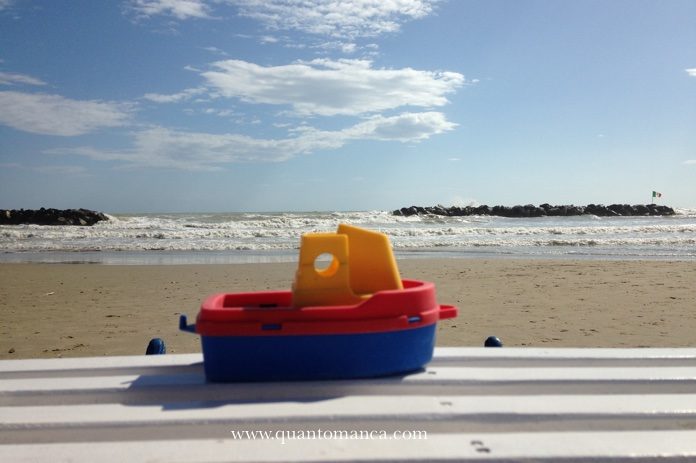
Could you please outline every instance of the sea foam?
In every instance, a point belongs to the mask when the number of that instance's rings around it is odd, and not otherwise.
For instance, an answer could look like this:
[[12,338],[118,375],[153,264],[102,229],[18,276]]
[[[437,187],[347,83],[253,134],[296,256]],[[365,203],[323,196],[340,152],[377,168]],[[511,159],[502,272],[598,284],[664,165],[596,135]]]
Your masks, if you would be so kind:
[[453,256],[480,255],[483,249],[489,255],[567,256],[654,257],[691,259],[696,257],[696,210],[679,210],[677,215],[668,217],[597,217],[593,216],[549,217],[519,219],[484,216],[453,217],[433,216],[398,217],[386,211],[357,212],[144,214],[111,214],[108,221],[98,223],[91,227],[22,225],[0,226],[0,245],[6,262],[9,254],[31,253],[39,256],[51,253],[100,252],[104,253],[205,252],[231,253],[253,251],[260,255],[264,253],[289,255],[299,247],[299,238],[302,233],[334,231],[338,223],[344,222],[381,231],[388,235],[397,253],[404,258],[429,252]]

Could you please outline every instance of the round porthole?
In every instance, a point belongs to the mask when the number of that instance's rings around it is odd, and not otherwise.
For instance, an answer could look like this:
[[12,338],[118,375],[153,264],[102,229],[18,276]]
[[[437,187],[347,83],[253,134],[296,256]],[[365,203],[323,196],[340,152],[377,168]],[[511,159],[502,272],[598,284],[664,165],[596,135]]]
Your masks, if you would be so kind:
[[322,253],[315,259],[314,264],[314,268],[317,273],[322,276],[326,277],[330,277],[334,275],[338,269],[339,265],[338,261],[332,254],[328,253]]

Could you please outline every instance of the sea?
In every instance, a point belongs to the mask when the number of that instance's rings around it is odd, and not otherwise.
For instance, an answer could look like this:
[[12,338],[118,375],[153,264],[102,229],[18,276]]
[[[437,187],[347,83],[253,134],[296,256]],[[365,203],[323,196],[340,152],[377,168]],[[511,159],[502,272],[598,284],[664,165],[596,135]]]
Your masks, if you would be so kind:
[[675,216],[643,217],[599,217],[590,215],[567,217],[513,218],[485,216],[449,217],[427,215],[405,217],[392,215],[390,211],[242,213],[178,213],[108,214],[110,219],[90,227],[21,225],[0,226],[0,262],[84,263],[145,265],[156,264],[211,264],[289,262],[296,261],[301,235],[308,232],[333,232],[341,222],[383,232],[388,235],[397,258],[493,258],[663,260],[696,260],[696,209],[678,209]]

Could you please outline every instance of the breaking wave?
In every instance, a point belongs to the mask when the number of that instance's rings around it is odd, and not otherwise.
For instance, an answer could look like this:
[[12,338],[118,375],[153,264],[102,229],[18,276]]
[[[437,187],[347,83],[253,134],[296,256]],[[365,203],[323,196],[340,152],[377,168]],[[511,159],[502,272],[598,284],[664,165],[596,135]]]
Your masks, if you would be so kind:
[[0,245],[4,253],[93,252],[213,251],[218,252],[253,251],[264,252],[290,251],[299,248],[299,238],[302,233],[334,231],[338,223],[348,223],[381,231],[388,235],[397,253],[405,255],[426,250],[459,254],[470,252],[475,255],[483,249],[492,254],[549,255],[577,255],[586,252],[608,255],[665,256],[690,259],[696,257],[696,210],[685,209],[670,217],[625,217],[603,218],[592,216],[527,218],[522,219],[482,216],[457,217],[425,216],[399,217],[386,211],[311,213],[229,213],[110,215],[109,222],[100,222],[91,227],[22,225],[18,226],[0,226]]

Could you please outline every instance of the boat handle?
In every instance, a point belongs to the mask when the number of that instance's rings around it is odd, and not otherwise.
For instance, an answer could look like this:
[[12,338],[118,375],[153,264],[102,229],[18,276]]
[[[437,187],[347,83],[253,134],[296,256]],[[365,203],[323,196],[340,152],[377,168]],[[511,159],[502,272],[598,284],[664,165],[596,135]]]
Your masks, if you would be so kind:
[[187,320],[187,316],[185,314],[181,314],[180,316],[179,323],[179,329],[182,331],[190,332],[192,333],[196,333],[196,327],[195,323],[189,325]]
[[443,319],[454,318],[457,316],[458,310],[456,306],[448,305],[440,305],[439,308],[439,319],[441,320]]

